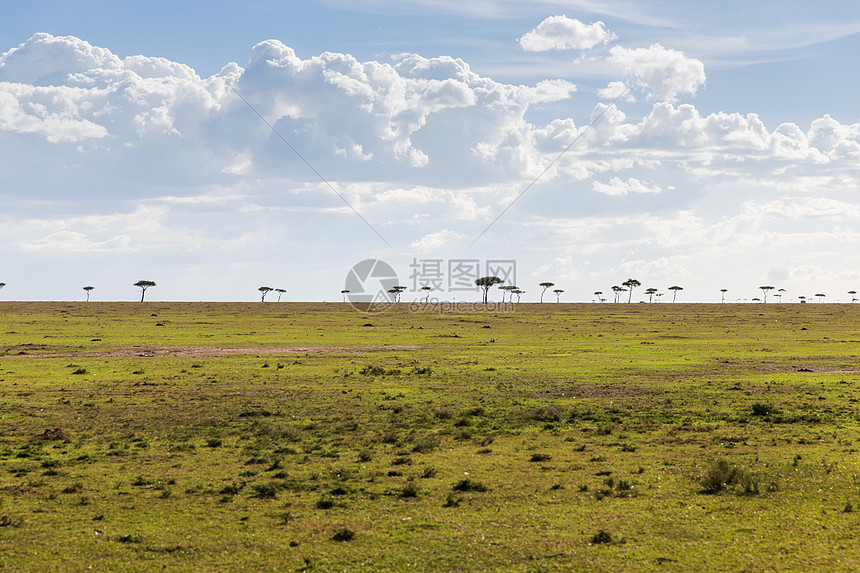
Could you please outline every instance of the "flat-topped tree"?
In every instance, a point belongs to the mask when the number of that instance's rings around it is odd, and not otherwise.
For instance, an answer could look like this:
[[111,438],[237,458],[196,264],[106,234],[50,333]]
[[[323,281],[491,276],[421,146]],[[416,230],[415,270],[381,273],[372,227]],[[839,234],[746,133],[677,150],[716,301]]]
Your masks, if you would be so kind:
[[[488,293],[489,289],[498,284],[502,284],[503,280],[496,276],[484,276],[486,277],[481,277],[475,280],[475,284],[480,287],[483,291],[482,302],[486,305],[488,298]],[[513,290],[510,292],[514,292]]]
[[351,291],[348,289],[344,289],[340,291],[342,295],[342,301],[345,302],[346,302],[346,294],[347,294]]
[[725,302],[725,293],[729,290],[724,288],[722,289],[720,289],[721,295],[721,302]]
[[141,289],[141,298],[140,302],[144,302],[145,293],[148,288],[157,286],[154,281],[145,280],[141,280],[132,285]]
[[628,303],[632,302],[632,297],[634,288],[639,286],[642,284],[637,280],[632,278],[628,278],[625,282],[622,283],[622,286],[627,287],[629,291]]
[[433,289],[433,287],[427,285],[423,285],[420,290],[424,291],[426,295],[425,298],[425,303],[429,303],[429,299],[430,293]]
[[658,291],[658,289],[651,287],[647,289],[646,288],[645,292],[649,297],[649,303],[653,302],[653,297]]
[[90,294],[93,289],[94,291],[94,286],[86,286],[82,288],[86,293],[86,301],[88,302],[90,299]]
[[273,290],[275,290],[273,288],[266,286],[262,286],[258,288],[258,290],[261,294],[261,302],[265,302],[265,298],[267,294]]
[[857,299],[855,296],[857,293],[857,291],[853,290],[849,290],[851,291],[847,291],[850,296],[851,294],[851,301],[852,303],[858,300]]
[[551,287],[554,286],[554,282],[541,282],[543,283],[539,283],[539,286],[543,287],[543,291],[541,292],[540,299],[541,304],[543,301],[543,296],[546,291]]
[[673,292],[673,303],[675,302],[678,291],[683,290],[683,287],[677,286],[678,285],[674,285],[670,287],[668,287],[668,290],[672,290]]
[[557,303],[561,302],[560,301],[560,294],[564,292],[564,290],[562,289],[555,289],[552,291],[556,294],[557,298]]
[[768,291],[772,290],[776,287],[770,286],[760,286],[759,289],[762,290],[763,294],[763,302],[766,303],[767,301],[767,295]]
[[[503,304],[505,301],[505,294],[510,293],[512,293],[512,291],[517,289],[518,287],[514,285],[503,285],[498,287],[499,289],[503,291],[503,295],[502,300]],[[512,294],[511,296],[511,303],[512,301]]]
[[286,290],[281,288],[276,288],[275,291],[276,292],[278,293],[278,298],[277,302],[280,302],[281,298],[281,297],[285,292],[286,294]]
[[5,285],[6,287],[6,283],[4,282],[0,282],[0,289],[2,289]]
[[813,295],[819,299],[819,303],[824,301],[823,300],[823,299],[826,295],[822,293],[815,293],[817,294]]

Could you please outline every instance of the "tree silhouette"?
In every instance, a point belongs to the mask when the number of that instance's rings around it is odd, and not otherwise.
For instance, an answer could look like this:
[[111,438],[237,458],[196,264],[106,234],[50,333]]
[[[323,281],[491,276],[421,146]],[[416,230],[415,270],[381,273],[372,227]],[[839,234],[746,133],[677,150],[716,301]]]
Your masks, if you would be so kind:
[[781,301],[783,294],[783,293],[787,290],[783,288],[779,288],[774,296],[776,296],[778,300],[778,303],[781,303]]
[[547,289],[555,285],[551,282],[541,282],[543,283],[539,283],[539,286],[543,287],[543,291],[541,292],[540,301],[542,304],[543,300],[543,296]]
[[729,290],[724,288],[722,289],[720,289],[721,295],[721,302],[725,303],[725,293]]
[[344,289],[340,291],[342,295],[342,301],[345,302],[346,300],[346,294],[347,294],[351,291],[348,289]]
[[560,294],[564,292],[564,290],[562,289],[555,289],[552,291],[556,294],[557,298],[557,303],[561,302],[560,301]]
[[807,297],[802,295],[798,296],[798,300],[799,299],[801,303],[805,303]]
[[426,294],[425,299],[425,303],[429,303],[429,299],[430,293],[433,289],[433,288],[427,285],[422,286],[420,290],[424,290]]
[[615,285],[614,284],[611,288],[614,294],[614,303],[618,303],[620,293],[626,291],[622,287]]
[[278,293],[278,298],[277,302],[280,302],[282,294],[286,293],[286,290],[281,288],[276,288],[275,291],[276,292]]
[[657,293],[658,289],[652,287],[645,290],[645,295],[646,293],[649,297],[649,303],[651,303],[653,298],[653,295]]
[[0,289],[1,289],[6,286],[6,283],[4,282],[0,282]]
[[762,290],[763,294],[763,302],[766,303],[767,301],[767,295],[768,291],[772,290],[776,287],[770,286],[760,286],[759,289]]
[[[499,289],[503,291],[503,295],[502,300],[503,304],[505,301],[505,295],[506,293],[510,293],[514,290],[518,288],[517,286],[513,285],[503,285],[498,287]],[[511,297],[511,302],[512,300],[512,295]]]
[[855,296],[857,293],[857,292],[858,291],[852,290],[847,292],[852,296],[851,301],[852,303],[858,300],[857,299]]
[[632,297],[634,288],[639,286],[642,284],[638,280],[629,278],[621,284],[629,289],[629,294],[628,303],[632,302]]
[[675,302],[678,291],[684,290],[683,289],[683,288],[679,286],[675,285],[675,286],[668,287],[668,291],[669,290],[675,291],[673,293],[673,303]]
[[603,292],[601,291],[596,291],[593,293],[596,297],[597,295],[598,302],[602,302],[602,296]]
[[[483,291],[482,302],[486,305],[488,298],[488,293],[489,289],[498,284],[501,284],[503,281],[499,277],[495,276],[486,276],[475,280],[475,284],[480,287]],[[513,290],[510,292],[514,292]]]
[[400,302],[401,293],[405,291],[407,287],[398,285],[391,288],[387,292],[393,296],[395,303]]
[[145,293],[148,288],[157,286],[155,282],[147,280],[141,280],[136,283],[135,282],[133,286],[139,287],[141,290],[141,298],[140,302],[144,302]]
[[90,294],[93,289],[94,291],[94,286],[86,286],[82,288],[86,293],[86,301],[88,302],[90,298]]
[[517,288],[512,290],[511,291],[512,294],[516,294],[518,299],[517,301],[519,304],[521,295],[525,293],[526,292],[522,290]]
[[817,293],[816,292],[815,297],[818,297],[819,301],[819,302],[823,302],[823,299],[826,295],[822,293]]
[[258,290],[261,294],[261,302],[265,302],[265,298],[267,294],[273,290],[275,290],[273,288],[266,286],[262,286],[258,288]]

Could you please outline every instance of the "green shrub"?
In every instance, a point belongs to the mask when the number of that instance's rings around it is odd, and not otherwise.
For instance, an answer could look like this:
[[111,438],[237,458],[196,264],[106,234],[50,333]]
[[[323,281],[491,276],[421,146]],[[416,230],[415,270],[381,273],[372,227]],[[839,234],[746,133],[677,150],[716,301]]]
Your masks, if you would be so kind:
[[467,478],[459,481],[451,488],[455,491],[466,492],[483,492],[487,491],[487,487],[483,483],[479,482]]
[[601,529],[591,537],[590,544],[608,544],[612,542],[612,535],[608,532]]
[[353,531],[346,528],[343,528],[335,533],[332,538],[335,541],[342,542],[346,542],[351,540],[355,537],[355,533]]

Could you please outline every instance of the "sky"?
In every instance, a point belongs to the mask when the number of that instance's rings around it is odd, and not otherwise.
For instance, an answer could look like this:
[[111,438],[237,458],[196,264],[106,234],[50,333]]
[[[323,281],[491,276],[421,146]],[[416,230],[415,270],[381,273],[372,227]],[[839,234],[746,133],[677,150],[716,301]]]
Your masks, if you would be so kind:
[[4,3],[0,34],[0,283],[0,300],[84,300],[83,286],[94,286],[92,300],[137,300],[139,279],[156,281],[148,301],[259,301],[261,286],[284,289],[283,301],[336,301],[365,259],[383,260],[407,289],[401,300],[424,298],[423,284],[440,300],[477,301],[480,293],[465,286],[473,275],[498,274],[522,290],[522,302],[540,300],[542,282],[553,282],[562,302],[592,302],[631,277],[641,283],[630,299],[647,301],[646,287],[688,302],[737,301],[764,297],[759,286],[773,286],[787,303],[802,297],[846,303],[860,287],[860,69],[860,5],[855,0],[814,3],[791,0],[744,2],[573,0],[356,0],[130,3],[48,1]]

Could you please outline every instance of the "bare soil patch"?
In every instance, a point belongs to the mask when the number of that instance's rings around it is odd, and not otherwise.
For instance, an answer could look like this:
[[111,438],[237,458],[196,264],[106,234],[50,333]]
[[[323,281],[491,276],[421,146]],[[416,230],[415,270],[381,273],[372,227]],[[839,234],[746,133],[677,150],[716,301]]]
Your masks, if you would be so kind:
[[418,345],[383,345],[352,347],[320,346],[263,347],[252,348],[179,345],[145,345],[86,347],[72,347],[26,344],[8,347],[0,350],[0,358],[33,358],[116,357],[120,358],[147,357],[209,358],[236,355],[310,354],[357,354],[390,350],[420,348]]

